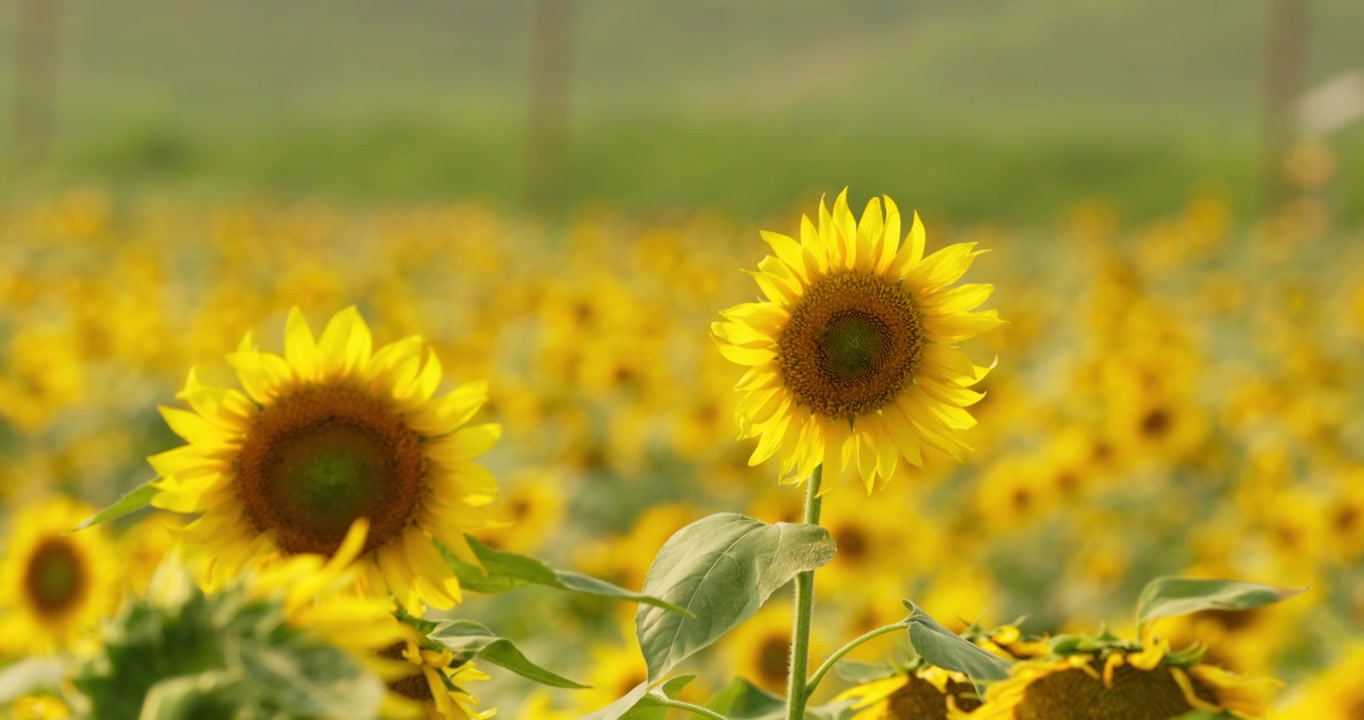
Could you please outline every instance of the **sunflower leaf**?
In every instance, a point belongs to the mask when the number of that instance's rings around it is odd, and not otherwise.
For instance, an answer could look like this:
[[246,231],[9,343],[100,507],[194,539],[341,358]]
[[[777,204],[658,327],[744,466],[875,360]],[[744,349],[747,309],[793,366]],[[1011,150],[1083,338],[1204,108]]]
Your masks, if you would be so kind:
[[892,664],[885,662],[867,663],[842,660],[834,668],[834,673],[842,680],[846,682],[859,685],[895,676],[899,672]]
[[452,651],[458,653],[472,653],[494,664],[541,684],[556,687],[578,689],[589,687],[542,668],[531,661],[509,640],[496,635],[486,626],[471,620],[455,620],[440,624],[428,637]]
[[658,677],[695,652],[705,647],[754,614],[770,595],[801,572],[813,570],[830,561],[836,549],[828,530],[809,524],[780,523],[772,525],[735,513],[718,513],[697,521],[676,532],[660,549],[645,579],[644,591],[682,607],[692,616],[665,613],[655,608],[641,607],[636,614],[636,631],[651,680]]
[[1149,582],[1139,596],[1137,607],[1137,622],[1143,627],[1156,619],[1193,613],[1205,610],[1247,610],[1278,602],[1305,592],[1306,588],[1287,588],[1222,579],[1198,579],[1164,575]]
[[633,601],[658,607],[666,611],[687,614],[684,610],[656,597],[627,590],[605,581],[575,572],[554,569],[538,559],[489,547],[470,535],[465,537],[482,567],[473,566],[459,559],[442,546],[441,551],[463,588],[477,592],[493,594],[505,592],[531,584],[547,586],[579,593]]
[[646,680],[635,686],[631,691],[604,708],[584,716],[578,720],[620,720],[636,708],[648,692],[649,685]]
[[72,532],[77,531],[124,516],[148,506],[158,491],[152,484],[161,478],[157,478],[146,482],[127,492],[113,503],[102,509],[73,528]]
[[785,707],[785,699],[756,686],[743,677],[738,677],[706,704],[708,708],[732,720],[748,720],[782,712]]
[[963,673],[979,686],[982,681],[1002,680],[1008,673],[1008,663],[958,635],[940,624],[911,601],[905,600],[904,604],[911,614],[908,619],[910,640],[914,649],[923,659],[931,664],[944,669]]

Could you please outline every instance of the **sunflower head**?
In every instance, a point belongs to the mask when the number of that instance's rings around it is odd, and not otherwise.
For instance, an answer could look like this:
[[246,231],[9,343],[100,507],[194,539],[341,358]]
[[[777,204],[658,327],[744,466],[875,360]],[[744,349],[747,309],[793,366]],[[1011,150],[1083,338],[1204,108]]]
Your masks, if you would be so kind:
[[59,496],[18,509],[11,518],[12,525],[0,564],[0,655],[50,654],[61,650],[89,650],[99,621],[113,613],[120,598],[120,587],[110,540],[99,527],[82,533],[69,533],[95,510],[71,499]]
[[249,335],[227,359],[236,371],[242,389],[205,385],[192,370],[181,397],[191,409],[162,408],[167,423],[189,444],[149,459],[161,476],[153,505],[177,512],[201,514],[181,532],[190,555],[211,559],[210,586],[232,576],[246,564],[274,554],[336,554],[354,521],[364,517],[370,527],[360,559],[360,588],[371,593],[391,592],[414,612],[423,604],[446,608],[459,601],[459,587],[436,546],[436,540],[467,563],[478,565],[462,533],[485,524],[484,508],[496,497],[496,480],[473,460],[490,448],[500,436],[499,426],[466,424],[488,399],[484,382],[466,384],[440,397],[441,365],[420,337],[411,337],[374,350],[369,329],[353,307],[335,315],[317,339],[296,307],[288,315],[283,356],[256,349]]
[[892,676],[864,683],[842,693],[838,699],[857,699],[851,709],[859,711],[852,720],[946,720],[950,712],[959,712],[973,710],[981,705],[974,686],[965,675],[930,665],[916,657],[908,667]]
[[457,657],[448,650],[432,645],[417,629],[406,623],[401,623],[402,635],[398,641],[382,649],[378,655],[392,666],[385,674],[388,679],[389,694],[380,710],[384,718],[408,718],[424,720],[477,720],[495,715],[496,709],[480,711],[475,708],[478,700],[461,686],[470,681],[489,679],[470,659]]
[[761,233],[774,251],[751,273],[766,298],[723,311],[725,321],[712,324],[712,332],[723,356],[749,368],[737,387],[743,395],[736,412],[742,437],[760,438],[749,464],[779,457],[783,477],[805,478],[820,464],[836,479],[855,471],[869,489],[923,462],[921,447],[926,446],[959,458],[969,447],[959,435],[976,423],[965,408],[983,397],[969,388],[989,370],[975,365],[953,345],[1000,323],[995,311],[973,312],[994,290],[990,284],[955,285],[979,253],[972,244],[954,244],[925,257],[925,231],[916,214],[902,243],[900,212],[892,200],[872,199],[858,220],[848,208],[845,189],[830,211],[822,202],[817,223],[803,217],[799,241],[779,233]]
[[972,720],[1083,720],[1096,717],[1118,720],[1173,720],[1198,709],[1212,714],[1228,712],[1247,719],[1264,718],[1269,710],[1269,699],[1279,683],[1272,679],[1246,679],[1201,662],[1201,647],[1171,654],[1167,642],[1156,640],[1138,643],[1103,634],[1098,638],[1058,638],[1051,643],[1056,655],[1012,664],[1009,678],[991,685],[985,694],[985,704],[968,716],[957,712],[953,719],[968,717]]

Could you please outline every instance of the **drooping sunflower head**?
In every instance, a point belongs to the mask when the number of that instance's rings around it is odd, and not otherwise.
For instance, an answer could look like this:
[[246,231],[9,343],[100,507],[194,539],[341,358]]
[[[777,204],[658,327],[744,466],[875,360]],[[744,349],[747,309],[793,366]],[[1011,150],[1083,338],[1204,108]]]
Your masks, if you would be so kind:
[[1200,662],[1198,650],[1170,656],[1167,645],[1158,641],[1145,648],[1129,643],[1111,643],[1093,652],[1069,654],[1021,662],[1011,666],[1010,677],[987,688],[984,705],[968,715],[955,714],[953,720],[1086,720],[1100,716],[1109,720],[1172,720],[1199,709],[1214,714],[1225,712],[1252,720],[1265,717],[1269,710],[1269,700],[1279,683],[1270,679],[1248,679]]
[[851,720],[946,720],[950,711],[970,711],[981,705],[973,685],[965,675],[918,662],[916,666],[893,676],[864,683],[842,693],[838,699],[857,699],[852,709],[859,711]]
[[237,352],[226,356],[240,379],[242,390],[203,384],[192,370],[181,396],[191,409],[161,408],[168,425],[189,444],[149,458],[161,477],[153,504],[171,511],[202,514],[181,533],[190,555],[211,558],[209,584],[219,583],[249,563],[276,553],[334,555],[355,520],[366,517],[370,528],[360,561],[360,589],[370,593],[392,592],[407,609],[419,610],[421,604],[448,608],[459,601],[459,588],[433,539],[467,562],[477,565],[462,532],[485,525],[484,508],[496,497],[496,482],[488,471],[473,461],[500,437],[499,426],[466,424],[488,399],[484,382],[468,383],[443,396],[436,395],[442,376],[440,364],[421,337],[413,336],[372,351],[371,333],[354,307],[336,314],[316,340],[299,310],[288,313],[284,356],[258,350],[248,335]]
[[0,566],[0,655],[50,654],[59,651],[88,649],[94,639],[99,621],[113,613],[119,600],[120,587],[110,539],[98,527],[78,534],[68,532],[93,513],[93,508],[60,496],[15,510]]
[[422,635],[409,625],[403,624],[404,634],[401,640],[380,651],[380,657],[395,662],[399,670],[390,674],[388,683],[389,695],[381,709],[381,716],[385,718],[423,720],[478,720],[495,715],[496,709],[480,711],[475,708],[479,700],[462,687],[469,681],[489,679],[471,660],[459,660],[451,651],[423,646]]
[[850,472],[858,473],[868,489],[923,463],[921,449],[924,445],[956,457],[969,448],[959,435],[976,423],[965,408],[983,397],[969,388],[989,371],[972,363],[954,344],[1000,324],[996,311],[973,312],[994,290],[990,284],[955,285],[979,253],[972,244],[954,244],[925,257],[925,232],[917,214],[902,244],[900,212],[892,200],[870,200],[859,221],[848,208],[845,189],[830,211],[822,202],[817,223],[803,217],[799,241],[779,233],[761,233],[773,251],[752,274],[766,299],[736,306],[722,313],[726,320],[712,324],[712,332],[724,357],[749,368],[736,388],[744,395],[736,410],[741,437],[759,437],[750,465],[778,456],[783,477],[806,478],[820,463],[835,480]]

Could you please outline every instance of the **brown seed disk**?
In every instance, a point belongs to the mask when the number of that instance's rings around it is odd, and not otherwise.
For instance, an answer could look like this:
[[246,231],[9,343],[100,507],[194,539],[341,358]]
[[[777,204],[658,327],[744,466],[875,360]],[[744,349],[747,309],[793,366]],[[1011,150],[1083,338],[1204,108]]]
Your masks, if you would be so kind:
[[[419,667],[412,666],[413,673],[404,677],[387,682],[389,689],[398,694],[409,699],[421,701],[434,699],[430,687],[425,675]],[[380,657],[394,660],[406,660],[403,656],[404,643],[400,642],[386,648],[378,653]]]
[[426,462],[419,435],[408,427],[388,402],[350,384],[335,383],[305,386],[277,400],[253,419],[236,461],[236,485],[247,515],[259,531],[272,533],[278,546],[287,552],[332,554],[339,546],[352,522],[363,515],[371,521],[364,551],[381,546],[401,532],[417,510],[425,484]]
[[924,341],[921,316],[911,296],[899,284],[865,273],[843,272],[826,276],[812,285],[798,302],[778,339],[778,361],[785,382],[800,403],[823,416],[834,418],[853,417],[878,410],[893,400],[913,377],[920,364]]
[[24,573],[24,595],[40,614],[48,616],[60,615],[79,603],[88,590],[88,568],[80,553],[76,551],[70,540],[62,537],[49,537],[42,540],[30,557]]
[[[1015,710],[1016,720],[1170,720],[1193,710],[1168,668],[1158,667],[1148,673],[1126,664],[1115,669],[1111,688],[1079,668],[1063,670],[1038,679],[1028,685],[1022,701]],[[1214,693],[1194,682],[1196,695],[1203,700],[1216,704]],[[1091,666],[1101,673],[1102,667],[1096,662]]]

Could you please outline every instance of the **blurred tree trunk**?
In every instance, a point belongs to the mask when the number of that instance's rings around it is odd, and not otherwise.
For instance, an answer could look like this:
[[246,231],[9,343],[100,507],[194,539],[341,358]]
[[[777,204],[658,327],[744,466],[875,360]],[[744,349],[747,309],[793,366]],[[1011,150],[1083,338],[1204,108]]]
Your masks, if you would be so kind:
[[11,156],[16,173],[26,173],[37,169],[47,162],[53,137],[54,108],[60,15],[60,0],[16,0],[15,96]]
[[1265,56],[1263,100],[1264,104],[1264,191],[1267,210],[1274,210],[1285,200],[1287,188],[1284,172],[1285,156],[1293,141],[1294,127],[1293,109],[1303,88],[1308,50],[1308,13],[1306,0],[1269,0]]
[[554,207],[563,200],[565,133],[569,102],[571,20],[570,0],[536,0],[533,20],[532,81],[529,108],[526,175],[528,204],[532,209],[547,210]]

